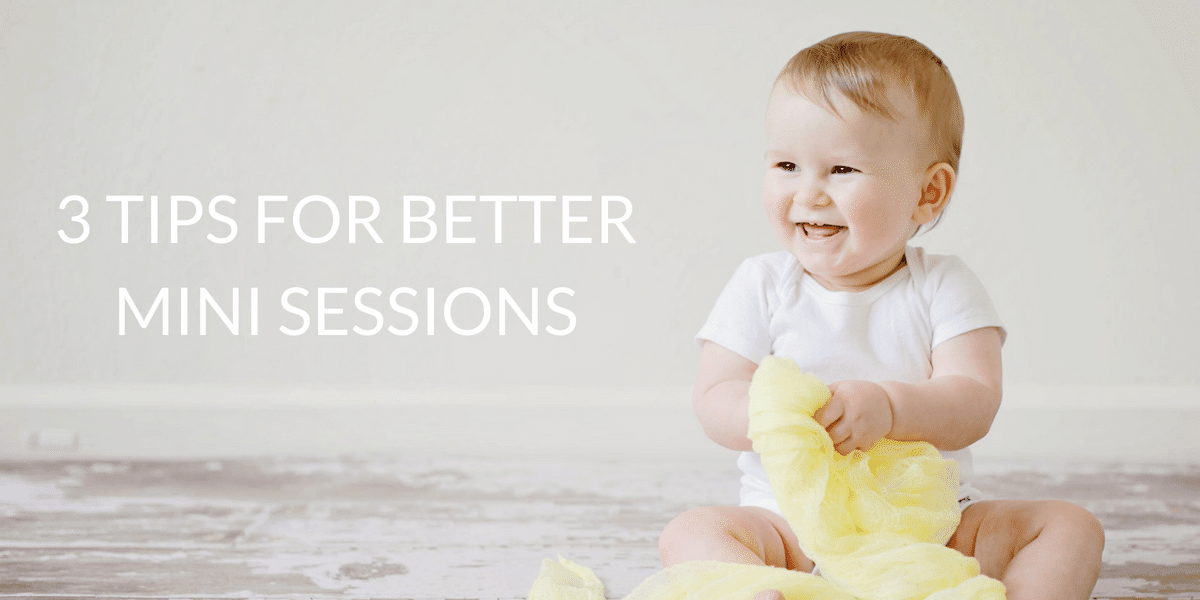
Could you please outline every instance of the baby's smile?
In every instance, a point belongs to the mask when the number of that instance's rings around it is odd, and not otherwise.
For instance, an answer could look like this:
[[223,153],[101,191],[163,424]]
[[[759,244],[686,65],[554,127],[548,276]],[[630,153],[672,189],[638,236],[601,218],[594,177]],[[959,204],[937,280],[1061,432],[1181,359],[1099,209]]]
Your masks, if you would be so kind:
[[799,225],[805,236],[812,238],[826,238],[830,237],[847,228],[842,226],[819,223],[801,222]]

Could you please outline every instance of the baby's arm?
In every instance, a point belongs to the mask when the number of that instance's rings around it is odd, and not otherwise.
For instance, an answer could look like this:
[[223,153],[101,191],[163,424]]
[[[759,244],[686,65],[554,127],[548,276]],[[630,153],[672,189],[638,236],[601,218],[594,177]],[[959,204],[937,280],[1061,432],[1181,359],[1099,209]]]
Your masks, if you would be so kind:
[[1001,340],[998,328],[988,327],[966,332],[934,347],[931,357],[933,371],[929,380],[920,383],[843,381],[830,384],[833,397],[814,417],[827,429],[838,451],[844,454],[856,448],[867,450],[882,437],[903,441],[924,440],[943,450],[955,450],[963,448],[983,437],[988,431],[998,409],[1001,398]]
[[896,382],[881,382],[892,404],[893,423],[888,438],[899,440],[924,440],[943,450],[963,449],[986,435],[999,408],[1001,400],[1001,338],[999,328],[987,327],[965,333],[945,341],[933,349],[931,359],[933,370],[930,380],[915,384]]
[[[1001,396],[1001,341],[998,328],[988,327],[971,331],[947,340],[933,349],[931,357],[933,371],[929,380],[921,383],[846,381],[830,383],[833,398],[814,416],[829,432],[839,452],[847,453],[856,448],[867,450],[882,437],[898,440],[924,440],[943,450],[961,449],[980,439],[987,433],[999,407]],[[700,368],[693,395],[693,409],[708,436],[721,445],[736,450],[751,450],[751,444],[747,437],[748,425],[749,386],[757,364],[711,341],[706,341],[703,347]]]
[[753,362],[730,350],[711,341],[705,341],[702,350],[699,373],[693,393],[693,406],[697,417],[709,438],[725,447],[736,450],[751,450],[751,442],[747,437],[749,418],[748,412],[749,402],[748,390],[757,365]]

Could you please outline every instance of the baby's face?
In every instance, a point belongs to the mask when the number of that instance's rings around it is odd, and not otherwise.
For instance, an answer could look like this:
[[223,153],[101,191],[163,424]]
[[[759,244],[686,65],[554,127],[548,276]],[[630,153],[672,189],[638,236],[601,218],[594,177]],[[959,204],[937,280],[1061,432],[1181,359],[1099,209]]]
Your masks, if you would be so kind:
[[854,103],[836,91],[834,101],[840,118],[781,83],[772,91],[767,110],[767,145],[764,202],[769,220],[777,236],[811,276],[830,290],[863,290],[899,269],[907,240],[926,219],[917,208],[925,183],[929,155],[920,129],[914,100],[892,96],[893,104],[902,115],[896,122],[861,111]]

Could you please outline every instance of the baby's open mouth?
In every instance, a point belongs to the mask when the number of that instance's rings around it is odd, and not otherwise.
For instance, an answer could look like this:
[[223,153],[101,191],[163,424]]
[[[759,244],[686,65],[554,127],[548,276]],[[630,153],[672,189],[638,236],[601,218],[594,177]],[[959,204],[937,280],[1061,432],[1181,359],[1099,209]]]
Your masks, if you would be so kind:
[[805,222],[799,224],[802,230],[807,237],[824,238],[832,236],[847,228],[842,226],[824,224],[810,223]]

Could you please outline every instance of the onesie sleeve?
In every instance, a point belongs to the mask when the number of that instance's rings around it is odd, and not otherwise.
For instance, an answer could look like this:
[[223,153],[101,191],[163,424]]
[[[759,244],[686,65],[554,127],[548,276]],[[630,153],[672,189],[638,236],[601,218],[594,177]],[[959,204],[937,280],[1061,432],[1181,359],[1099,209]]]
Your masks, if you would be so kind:
[[695,338],[697,342],[711,341],[732,351],[757,364],[772,352],[772,342],[769,330],[770,314],[769,296],[773,290],[773,283],[766,268],[754,259],[747,259],[738,268],[719,296],[713,309]]
[[961,334],[984,327],[998,327],[1002,344],[1006,337],[1006,332],[989,296],[978,278],[961,259],[955,256],[942,256],[936,264],[930,265],[927,283],[931,294],[930,315],[933,328],[932,347]]

